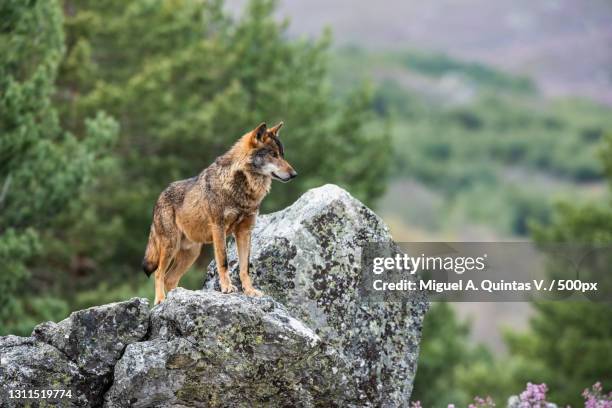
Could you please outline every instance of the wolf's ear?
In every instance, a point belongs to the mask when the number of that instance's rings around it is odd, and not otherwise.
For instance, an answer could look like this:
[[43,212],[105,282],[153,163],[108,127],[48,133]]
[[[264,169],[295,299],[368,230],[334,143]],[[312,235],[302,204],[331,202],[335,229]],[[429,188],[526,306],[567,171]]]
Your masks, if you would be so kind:
[[276,136],[278,137],[279,130],[281,129],[284,123],[283,120],[276,125],[270,129],[270,133],[271,132]]
[[262,141],[263,138],[266,134],[267,130],[267,126],[265,122],[263,122],[255,128],[252,132],[253,137],[255,141]]

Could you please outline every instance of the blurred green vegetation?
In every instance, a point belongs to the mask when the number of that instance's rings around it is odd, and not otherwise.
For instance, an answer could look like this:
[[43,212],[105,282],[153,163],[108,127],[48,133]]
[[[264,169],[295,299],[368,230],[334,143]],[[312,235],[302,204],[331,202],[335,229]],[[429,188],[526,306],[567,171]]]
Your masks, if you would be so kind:
[[394,56],[409,69],[430,76],[440,77],[447,74],[459,75],[479,85],[520,92],[535,92],[535,85],[529,78],[513,76],[479,63],[459,61],[444,54],[427,53],[412,50],[414,51],[397,54]]
[[[612,127],[612,109],[586,100],[568,98],[545,100],[531,81],[473,63],[457,61],[445,56],[414,51],[398,52],[370,52],[354,47],[338,49],[332,67],[337,93],[344,94],[353,82],[373,78],[376,85],[373,104],[379,119],[392,123],[393,161],[391,171],[393,180],[412,179],[445,200],[430,223],[421,226],[429,230],[450,229],[461,223],[483,224],[501,235],[527,236],[529,219],[546,222],[554,203],[561,199],[586,201],[602,194],[604,175],[602,162],[597,159],[604,133]],[[393,211],[410,223],[422,224],[421,214],[412,214],[408,205],[402,210],[394,207]]]
[[[509,396],[518,393],[527,382],[547,384],[550,390],[549,399],[561,406],[582,406],[584,402],[580,392],[598,381],[608,388],[612,382],[612,306],[608,303],[559,301],[534,303],[534,312],[526,332],[518,332],[506,329],[503,337],[509,352],[502,356],[493,356],[485,347],[469,342],[469,323],[460,321],[448,303],[433,304],[425,320],[419,363],[412,399],[422,401],[424,406],[445,406],[453,402],[456,406],[467,406],[474,395],[491,396],[500,404]],[[603,200],[584,203],[561,202],[556,205],[546,223],[530,222],[529,230],[537,243],[597,244],[608,248],[612,240],[612,199],[609,194]],[[607,138],[600,152],[609,183],[612,187],[612,132]],[[596,272],[583,265],[579,275],[587,282],[592,273],[605,273],[612,261],[609,248],[603,265],[599,265]],[[556,262],[548,272],[553,278],[558,272]]]
[[[0,155],[10,158],[0,174],[0,186],[5,186],[2,217],[0,255],[7,273],[2,275],[3,302],[17,306],[2,309],[0,333],[28,334],[37,321],[62,319],[71,310],[153,292],[139,268],[157,195],[172,181],[196,175],[244,134],[261,122],[285,121],[282,137],[286,144],[287,157],[302,176],[287,185],[274,185],[262,211],[281,209],[309,188],[332,182],[349,189],[357,198],[371,203],[384,192],[389,165],[390,141],[386,126],[372,126],[371,89],[358,83],[346,96],[334,97],[328,77],[328,33],[317,40],[290,40],[286,34],[287,23],[273,19],[274,0],[251,0],[238,18],[225,12],[222,1],[152,0],[31,1],[2,3],[2,48],[9,57],[2,60],[2,109],[0,124],[4,132]],[[202,287],[202,264],[198,273],[181,283],[188,288]],[[48,224],[44,230],[37,230],[38,222]],[[104,161],[98,158],[104,144]],[[95,116],[102,110],[107,116]]]
[[[530,80],[510,75],[479,64],[457,61],[447,56],[414,51],[398,52],[371,52],[353,46],[338,50],[333,66],[337,93],[344,94],[352,82],[372,78],[377,85],[373,103],[380,120],[391,121],[393,156],[391,188],[382,203],[383,214],[409,230],[414,225],[429,233],[456,231],[464,225],[485,225],[497,238],[534,239],[538,242],[612,243],[612,207],[605,180],[612,182],[612,133],[612,109],[586,100],[572,99],[544,99]],[[474,396],[491,396],[502,406],[508,397],[521,391],[527,382],[549,384],[551,400],[561,405],[583,406],[581,391],[600,380],[608,388],[612,382],[612,321],[610,304],[551,302],[535,304],[533,317],[526,332],[505,331],[504,340],[508,353],[500,356],[471,341],[469,322],[460,321],[450,304],[435,303],[426,316],[418,368],[412,398],[427,407],[438,407],[453,403],[457,406],[467,406]]]
[[465,379],[474,377],[474,374],[466,375],[466,370],[476,371],[478,367],[483,366],[489,368],[494,356],[483,346],[474,346],[470,344],[469,335],[470,326],[468,322],[463,322],[458,319],[450,303],[436,303],[430,308],[424,323],[417,375],[415,379],[413,392],[410,398],[414,401],[420,401],[424,407],[431,407],[446,406],[454,402],[458,406],[467,406],[475,394],[471,394],[472,389],[465,387]]
[[[443,406],[454,402],[458,406],[467,405],[473,395],[489,395],[499,402],[516,393],[528,382],[547,384],[550,390],[549,399],[561,406],[582,406],[584,402],[580,392],[598,381],[608,388],[612,382],[612,304],[581,301],[534,302],[534,312],[526,332],[505,331],[504,340],[508,349],[508,355],[493,357],[486,349],[469,343],[469,330],[465,323],[460,321],[447,303],[434,304],[426,318],[413,399],[425,402],[425,406]],[[574,201],[559,202],[551,211],[546,223],[531,221],[528,229],[537,243],[559,243],[604,245],[608,249],[612,239],[612,194],[607,194],[604,199],[582,203]],[[612,132],[601,145],[599,153],[608,182],[612,187]],[[584,262],[579,276],[586,281],[606,282],[599,279],[588,279],[594,274],[605,273],[612,263],[612,256],[607,249],[607,253],[593,271]],[[553,278],[558,272],[559,264],[553,262],[548,272]]]
[[[534,304],[536,312],[530,322],[530,331],[522,334],[506,333],[510,355],[525,360],[524,371],[516,373],[515,378],[524,379],[528,377],[548,383],[551,390],[550,399],[564,405],[579,406],[583,401],[575,391],[588,388],[598,380],[608,389],[612,383],[612,307],[609,301],[605,303],[581,302],[539,302]],[[603,273],[608,274],[612,259],[609,247],[612,242],[612,194],[608,194],[604,199],[585,203],[567,202],[558,203],[552,214],[550,223],[533,225],[533,238],[539,243],[582,243],[600,245],[606,250],[597,257],[592,257],[594,269],[590,269],[591,263],[583,263],[580,272],[580,279],[599,282],[599,291],[605,289],[601,286],[610,281],[597,275]],[[600,154],[608,183],[612,188],[612,132],[605,137]],[[555,278],[563,266],[552,263],[548,273]]]
[[[117,123],[104,114],[92,112],[91,118],[83,117],[81,124],[83,131],[79,136],[67,132],[59,123],[57,111],[51,101],[57,70],[64,47],[60,11],[56,4],[49,2],[25,2],[11,1],[0,4],[1,27],[0,37],[0,166],[0,334],[11,332],[26,333],[40,320],[51,319],[66,315],[69,309],[63,297],[49,292],[48,288],[56,289],[54,282],[40,282],[31,260],[45,252],[47,239],[61,239],[62,231],[55,229],[54,218],[65,212],[77,213],[83,209],[83,193],[95,174],[105,163],[103,158],[117,134]],[[37,293],[31,291],[28,296],[21,296],[24,287],[35,287],[42,289]]]

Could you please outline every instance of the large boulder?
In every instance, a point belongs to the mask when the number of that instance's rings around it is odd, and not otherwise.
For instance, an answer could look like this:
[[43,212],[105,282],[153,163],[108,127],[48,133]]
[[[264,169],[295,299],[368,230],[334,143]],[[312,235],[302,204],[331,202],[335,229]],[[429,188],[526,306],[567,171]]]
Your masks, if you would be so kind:
[[[54,406],[100,406],[103,395],[111,384],[114,367],[128,344],[139,341],[147,334],[149,326],[149,308],[147,299],[134,298],[130,300],[91,308],[75,312],[59,323],[47,322],[37,326],[29,338],[10,336],[0,338],[0,382],[3,386],[2,402],[8,401],[8,389],[58,389],[71,390],[72,396],[52,401]],[[2,406],[17,406],[19,401],[14,400]]]
[[105,397],[105,407],[159,407],[178,406],[201,407],[217,406],[236,407],[269,406],[347,406],[356,404],[354,389],[348,381],[347,363],[303,323],[289,315],[284,307],[269,298],[249,298],[240,294],[226,295],[216,291],[194,292],[179,288],[169,293],[166,301],[152,311],[150,336],[147,341],[131,344],[115,368],[113,385]]
[[[194,292],[179,288],[170,292],[165,302],[149,311],[147,300],[137,299],[78,311],[59,323],[44,323],[36,327],[31,337],[0,336],[0,406],[167,407],[249,407],[253,406],[340,407],[407,407],[415,372],[422,320],[428,304],[423,294],[414,292],[395,303],[369,297],[363,287],[371,277],[362,266],[362,254],[391,256],[397,250],[384,223],[364,205],[336,186],[325,186],[308,192],[286,210],[259,218],[253,234],[251,273],[256,284],[270,296],[250,299],[241,293],[226,295],[214,290],[216,279],[210,279],[207,290]],[[9,399],[9,389],[18,390],[62,389],[71,392],[70,398],[38,400]],[[230,245],[229,253],[233,279],[238,283],[238,267],[234,246]],[[374,242],[386,244],[381,247],[363,248]],[[212,278],[216,272],[213,264],[209,272]]]
[[[351,365],[351,383],[358,393],[360,405],[383,406],[407,406],[416,370],[422,323],[428,304],[424,294],[417,293],[404,297],[403,302],[376,302],[364,296],[362,285],[367,278],[361,264],[363,248],[372,243],[392,244],[392,238],[387,227],[379,217],[344,190],[334,185],[326,185],[309,191],[287,209],[268,215],[259,216],[253,232],[250,273],[256,286],[286,307],[292,315],[301,320],[326,342],[336,349]],[[239,287],[239,267],[234,243],[230,243],[228,250],[229,265],[233,282]],[[215,262],[210,265],[206,287],[219,289]]]

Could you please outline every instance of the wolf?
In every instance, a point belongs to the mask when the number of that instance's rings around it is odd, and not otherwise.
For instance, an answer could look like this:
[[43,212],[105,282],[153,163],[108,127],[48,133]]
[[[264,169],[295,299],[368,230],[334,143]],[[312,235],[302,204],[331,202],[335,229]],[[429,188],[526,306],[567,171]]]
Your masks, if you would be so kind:
[[270,129],[265,122],[245,134],[224,154],[220,156],[197,176],[171,183],[160,195],[154,208],[153,218],[142,266],[147,276],[155,273],[155,305],[165,300],[165,294],[177,286],[182,276],[192,265],[198,257],[204,244],[212,243],[214,247],[214,257],[219,273],[220,288],[223,293],[231,293],[237,290],[230,280],[226,252],[226,237],[230,234],[234,235],[237,248],[241,282],[244,293],[249,296],[262,296],[262,292],[253,287],[249,274],[249,263],[251,235],[261,202],[270,190],[272,179],[287,183],[298,174],[284,157],[284,148],[279,136],[283,121]]

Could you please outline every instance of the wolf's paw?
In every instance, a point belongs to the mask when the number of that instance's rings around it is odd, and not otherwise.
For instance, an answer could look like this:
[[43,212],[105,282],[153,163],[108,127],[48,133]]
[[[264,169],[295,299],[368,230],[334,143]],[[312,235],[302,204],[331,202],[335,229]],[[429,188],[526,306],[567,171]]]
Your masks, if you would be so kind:
[[248,296],[253,297],[260,297],[264,295],[262,291],[259,290],[252,287],[250,288],[248,288],[244,289],[244,293]]
[[226,285],[222,285],[221,290],[222,293],[232,293],[237,291],[237,287],[230,283]]

